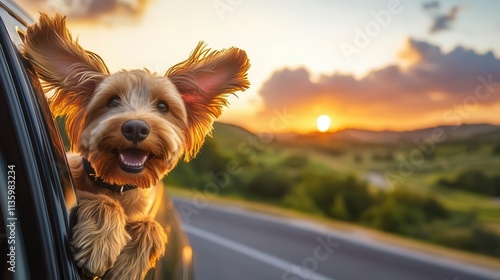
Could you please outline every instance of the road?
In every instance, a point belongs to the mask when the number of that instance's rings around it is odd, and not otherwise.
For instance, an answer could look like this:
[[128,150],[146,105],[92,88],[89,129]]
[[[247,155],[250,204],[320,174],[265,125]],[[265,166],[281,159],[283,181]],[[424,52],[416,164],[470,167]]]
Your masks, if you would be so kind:
[[472,280],[500,279],[500,271],[485,270],[469,265],[380,243],[365,235],[339,231],[308,222],[256,213],[236,207],[220,206],[175,198],[174,203],[184,223],[184,227],[190,238],[195,254],[195,280],[300,280],[304,279],[317,280]]

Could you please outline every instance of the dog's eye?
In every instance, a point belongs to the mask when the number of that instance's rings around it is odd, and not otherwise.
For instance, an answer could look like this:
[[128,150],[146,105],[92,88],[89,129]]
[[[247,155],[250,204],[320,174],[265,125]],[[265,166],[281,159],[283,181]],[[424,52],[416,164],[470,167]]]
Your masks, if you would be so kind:
[[108,105],[110,107],[116,107],[120,105],[121,103],[121,101],[119,97],[113,97],[109,100]]
[[168,107],[167,103],[166,103],[162,101],[160,101],[157,106],[158,110],[161,112],[167,112],[169,111],[169,107]]

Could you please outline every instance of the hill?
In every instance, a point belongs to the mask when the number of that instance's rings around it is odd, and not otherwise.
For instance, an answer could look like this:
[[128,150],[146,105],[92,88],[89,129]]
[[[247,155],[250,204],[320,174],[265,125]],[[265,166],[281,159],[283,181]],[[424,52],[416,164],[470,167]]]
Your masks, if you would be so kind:
[[489,124],[464,124],[459,126],[440,126],[421,129],[408,131],[392,131],[388,130],[382,131],[374,131],[358,129],[347,129],[331,133],[313,133],[302,135],[289,133],[277,135],[278,139],[286,141],[305,141],[310,142],[315,140],[323,142],[327,141],[340,142],[353,142],[362,143],[385,144],[407,142],[411,143],[418,139],[421,140],[432,136],[432,134],[438,132],[445,135],[447,142],[466,141],[472,139],[490,142],[495,141],[499,141],[500,137],[500,126]]
[[238,147],[239,144],[244,142],[256,136],[251,132],[241,127],[236,125],[218,122],[214,122],[214,129],[212,135],[216,140],[218,144],[224,147]]

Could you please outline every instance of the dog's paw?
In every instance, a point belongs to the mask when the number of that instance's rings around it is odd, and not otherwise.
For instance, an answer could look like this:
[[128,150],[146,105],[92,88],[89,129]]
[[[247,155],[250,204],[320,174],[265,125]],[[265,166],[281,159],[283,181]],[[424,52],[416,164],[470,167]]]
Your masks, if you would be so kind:
[[157,261],[165,252],[165,248],[167,241],[167,235],[162,227],[157,222],[150,218],[145,218],[142,220],[127,224],[127,230],[132,237],[131,241],[124,248],[113,267],[106,274],[104,278],[107,279],[127,279],[136,280],[143,279],[150,268],[154,267]]
[[119,203],[104,195],[97,195],[90,197],[81,199],[78,205],[77,216],[77,222],[73,229],[73,236],[71,244],[74,250],[74,259],[79,267],[91,275],[102,276],[110,268],[114,265],[121,251],[125,246],[130,238],[126,230],[126,218],[123,209]]

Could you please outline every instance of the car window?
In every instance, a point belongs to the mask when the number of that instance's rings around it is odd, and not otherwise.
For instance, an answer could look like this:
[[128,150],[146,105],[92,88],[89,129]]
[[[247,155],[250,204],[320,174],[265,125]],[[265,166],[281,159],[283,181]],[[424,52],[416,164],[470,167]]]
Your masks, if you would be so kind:
[[35,275],[42,279],[56,279],[61,277],[65,279],[78,279],[75,266],[71,259],[68,244],[70,229],[68,210],[75,205],[76,201],[62,142],[38,79],[34,71],[22,58],[17,50],[20,40],[16,30],[23,29],[22,23],[0,8],[0,44],[0,121],[1,125],[0,146],[0,200],[2,223],[0,227],[0,247],[2,252],[11,252],[15,255],[1,254],[0,259],[0,279],[29,279]]
[[18,10],[15,6],[4,7],[2,2],[2,6],[0,9],[0,15],[6,27],[12,41],[17,47],[21,44],[21,40],[17,33],[16,27],[21,30],[25,30],[25,25],[33,23],[28,17],[22,10]]
[[[55,163],[54,167],[62,180],[63,191],[65,198],[66,208],[69,209],[75,205],[76,201],[72,186],[64,149],[62,138],[56,125],[52,115],[48,107],[46,99],[41,87],[40,82],[36,75],[33,71],[28,71],[29,73],[28,77],[35,93],[35,99],[34,101],[39,103],[37,107],[40,111],[40,129],[45,129],[50,138],[48,142],[51,146],[49,150],[53,152]],[[30,23],[32,20],[13,15],[23,12],[20,10],[16,10],[14,5],[10,13],[3,9],[0,9],[0,14],[12,42],[18,49],[22,43],[19,34],[26,30],[26,24]]]

